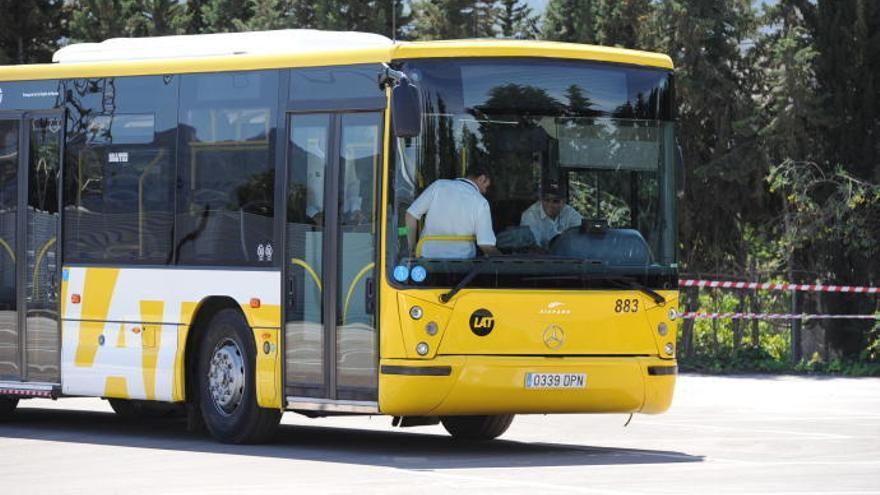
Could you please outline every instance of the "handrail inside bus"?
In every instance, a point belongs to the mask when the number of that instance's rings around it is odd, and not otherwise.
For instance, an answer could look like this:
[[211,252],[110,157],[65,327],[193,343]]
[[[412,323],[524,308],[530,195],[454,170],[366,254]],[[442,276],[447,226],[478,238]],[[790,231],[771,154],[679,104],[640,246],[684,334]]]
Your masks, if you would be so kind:
[[447,242],[468,241],[475,242],[476,240],[475,236],[422,236],[418,241],[416,245],[416,256],[420,257],[424,241],[440,241]]
[[138,181],[138,198],[139,202],[138,213],[138,219],[139,255],[142,259],[144,255],[144,233],[145,219],[144,196],[144,183],[147,177],[165,156],[165,148],[160,148],[156,156],[144,169]]
[[0,238],[0,246],[2,246],[9,254],[13,261],[14,262],[16,258],[15,259],[15,254],[14,252],[6,241],[2,238]]
[[36,300],[39,289],[39,279],[40,265],[43,257],[47,253],[49,248],[56,243],[58,237],[52,237],[41,247],[35,259],[33,277],[33,286],[32,297]]
[[347,315],[350,302],[352,296],[355,288],[360,279],[375,267],[375,262],[370,262],[362,268],[359,272],[354,278],[350,285],[345,298],[343,308],[343,324],[345,324],[347,320]]
[[310,275],[318,287],[322,292],[323,288],[320,279],[314,269],[305,261],[301,259],[297,258],[291,258],[291,263],[299,266],[305,269]]

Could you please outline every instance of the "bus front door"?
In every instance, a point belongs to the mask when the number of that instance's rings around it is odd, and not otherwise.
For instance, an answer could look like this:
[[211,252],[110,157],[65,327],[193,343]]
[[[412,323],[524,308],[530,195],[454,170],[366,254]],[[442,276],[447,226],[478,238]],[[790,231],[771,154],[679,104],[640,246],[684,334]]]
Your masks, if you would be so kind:
[[59,315],[60,259],[57,239],[60,231],[59,196],[63,127],[64,121],[60,113],[27,113],[14,115],[0,115],[0,380],[58,383],[60,379],[60,334]]
[[381,159],[382,114],[378,112],[293,113],[288,116],[286,257],[285,352],[285,385],[289,409],[374,410],[377,398],[378,341],[375,312],[375,280],[378,234],[377,180],[379,176]]

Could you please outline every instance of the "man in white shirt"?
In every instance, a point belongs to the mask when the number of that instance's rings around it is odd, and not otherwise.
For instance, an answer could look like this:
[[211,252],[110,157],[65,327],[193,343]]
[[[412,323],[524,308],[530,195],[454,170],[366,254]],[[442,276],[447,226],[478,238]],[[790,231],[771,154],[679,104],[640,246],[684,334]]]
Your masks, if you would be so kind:
[[575,209],[565,203],[558,185],[550,184],[544,188],[541,200],[537,201],[524,211],[521,217],[521,225],[530,227],[538,245],[544,248],[548,247],[551,240],[556,236],[570,228],[580,226],[584,218]]
[[[485,255],[501,254],[495,246],[496,240],[493,229],[490,207],[484,195],[492,182],[488,168],[480,166],[474,166],[468,169],[467,177],[451,180],[442,179],[434,182],[411,204],[406,213],[407,237],[411,251],[415,250],[415,240],[419,220],[425,215],[424,229],[421,233],[421,256],[429,258],[464,259],[476,257],[475,243]],[[447,239],[451,237],[472,239]]]

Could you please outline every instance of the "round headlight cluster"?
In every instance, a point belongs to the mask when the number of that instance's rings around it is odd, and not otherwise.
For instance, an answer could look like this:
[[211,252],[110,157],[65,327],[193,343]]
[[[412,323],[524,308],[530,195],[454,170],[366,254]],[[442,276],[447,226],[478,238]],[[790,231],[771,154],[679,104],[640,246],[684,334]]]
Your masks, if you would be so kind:
[[438,326],[436,322],[432,321],[431,321],[426,324],[425,329],[426,333],[430,336],[433,336],[437,334],[438,330]]
[[424,356],[428,354],[429,350],[429,345],[425,342],[419,342],[416,347],[416,351],[420,356]]

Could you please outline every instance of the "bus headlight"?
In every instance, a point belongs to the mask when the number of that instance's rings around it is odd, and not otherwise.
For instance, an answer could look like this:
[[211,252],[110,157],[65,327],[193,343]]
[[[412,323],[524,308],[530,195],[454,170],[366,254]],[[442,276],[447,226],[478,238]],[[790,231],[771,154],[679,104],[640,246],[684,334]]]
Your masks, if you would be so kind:
[[666,344],[664,349],[666,354],[671,356],[674,352],[674,346],[672,342]]
[[412,319],[417,320],[421,319],[423,315],[423,310],[420,306],[416,305],[412,306],[409,313]]
[[678,316],[678,313],[675,308],[671,308],[668,313],[668,319],[671,321],[675,321]]
[[429,350],[429,348],[428,344],[424,342],[419,342],[416,347],[416,351],[420,356],[424,356],[428,354]]

